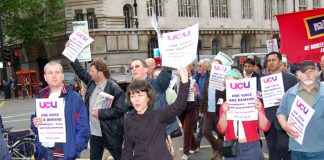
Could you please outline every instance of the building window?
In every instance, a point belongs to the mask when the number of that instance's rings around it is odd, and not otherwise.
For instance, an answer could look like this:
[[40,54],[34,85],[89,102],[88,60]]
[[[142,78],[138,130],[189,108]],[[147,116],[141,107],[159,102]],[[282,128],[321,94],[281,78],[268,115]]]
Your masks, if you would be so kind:
[[75,15],[74,20],[77,21],[84,21],[84,13],[83,15],[82,10],[75,10]]
[[94,9],[88,9],[87,11],[87,15],[88,27],[89,29],[93,29],[98,28],[98,25],[96,16],[94,12]]
[[253,7],[252,0],[244,0],[240,1],[242,2],[242,18],[248,19],[252,19],[253,17]]
[[272,17],[273,12],[272,14],[272,12],[273,0],[265,0],[264,3],[264,12],[265,10],[264,17],[266,19],[271,19]]
[[220,44],[218,40],[217,39],[213,39],[212,42],[212,55],[216,55],[220,50]]
[[163,16],[163,10],[164,6],[163,5],[162,0],[148,0],[146,1],[147,9],[147,16],[152,16],[152,11],[154,11],[155,12],[156,16]]
[[199,0],[178,0],[178,16],[181,17],[199,17]]
[[156,38],[151,38],[148,43],[148,56],[149,58],[153,58],[154,56],[154,48],[158,48],[158,42]]
[[307,10],[307,5],[306,0],[299,0],[299,11]]
[[246,53],[250,52],[248,37],[247,36],[243,36],[242,40],[241,41],[241,53]]
[[286,4],[285,6],[285,0],[277,0],[277,14],[282,14],[286,12],[286,8],[285,10],[286,6],[285,8]]
[[209,1],[210,9],[210,17],[223,18],[228,18],[228,5],[227,0],[211,0]]
[[320,2],[322,1],[318,0],[313,0],[313,7],[314,9],[321,8],[321,3]]
[[123,8],[124,17],[125,21],[125,28],[130,28],[131,26],[131,16],[129,7],[125,5]]

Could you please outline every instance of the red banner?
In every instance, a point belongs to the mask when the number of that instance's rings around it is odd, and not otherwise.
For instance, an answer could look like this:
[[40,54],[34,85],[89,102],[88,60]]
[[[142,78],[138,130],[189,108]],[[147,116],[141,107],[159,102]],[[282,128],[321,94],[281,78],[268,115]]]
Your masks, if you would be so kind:
[[312,60],[319,63],[321,55],[324,55],[324,8],[320,9],[310,10],[279,15],[276,15],[278,21],[280,33],[280,52],[287,55],[289,63],[298,63],[304,60]]

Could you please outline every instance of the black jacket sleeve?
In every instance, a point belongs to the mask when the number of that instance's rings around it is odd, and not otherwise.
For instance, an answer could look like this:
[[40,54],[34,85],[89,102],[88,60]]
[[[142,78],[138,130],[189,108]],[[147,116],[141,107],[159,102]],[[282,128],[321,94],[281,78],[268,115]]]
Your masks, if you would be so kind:
[[85,70],[77,59],[76,58],[75,62],[70,62],[71,65],[75,72],[78,76],[85,84],[89,84],[91,80],[91,77],[89,73]]
[[160,120],[160,121],[165,122],[174,117],[181,114],[185,108],[188,97],[190,84],[190,81],[186,82],[188,83],[180,83],[179,92],[176,99],[174,103],[173,103],[165,109],[161,109],[161,114],[158,115],[161,115]]
[[112,107],[107,109],[99,109],[99,113],[98,114],[99,120],[105,120],[118,119],[124,116],[124,115],[127,111],[127,105],[125,105],[125,94],[120,87],[115,83],[111,81],[113,80],[108,80],[107,83],[108,86],[109,84],[111,88],[111,92],[107,93],[112,95],[114,98],[112,105]]

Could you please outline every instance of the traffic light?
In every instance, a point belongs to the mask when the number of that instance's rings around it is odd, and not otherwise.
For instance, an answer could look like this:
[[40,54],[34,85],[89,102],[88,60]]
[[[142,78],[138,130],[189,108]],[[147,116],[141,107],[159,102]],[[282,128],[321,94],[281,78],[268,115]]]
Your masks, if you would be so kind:
[[19,63],[19,58],[20,54],[17,50],[15,53],[14,51],[13,58],[13,65],[18,65]]
[[8,65],[6,66],[11,66],[12,65],[11,54],[10,50],[7,48],[5,48],[3,54],[3,58],[4,64]]

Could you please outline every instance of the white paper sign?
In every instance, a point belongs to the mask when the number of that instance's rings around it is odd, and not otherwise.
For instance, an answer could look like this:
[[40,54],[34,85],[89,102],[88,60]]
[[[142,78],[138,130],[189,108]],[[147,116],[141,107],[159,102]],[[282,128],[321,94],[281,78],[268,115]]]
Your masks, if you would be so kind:
[[194,88],[193,90],[194,87],[195,81],[196,83],[195,78],[194,80],[191,76],[190,81],[190,85],[188,97],[187,101],[191,101],[191,102],[195,100],[195,99]]
[[198,37],[199,33],[198,24],[196,24],[192,26],[182,30],[174,32],[165,33],[161,36],[164,38],[159,39],[160,51],[161,51],[162,59],[162,66],[166,66],[174,68],[179,68],[180,66],[185,67],[197,58],[197,51]]
[[295,129],[299,134],[300,136],[295,139],[299,144],[302,144],[303,142],[305,131],[308,124],[315,111],[314,110],[313,108],[309,106],[306,102],[297,95],[293,103],[288,119],[288,123],[292,123],[295,125],[293,125]]
[[43,122],[42,123],[38,128],[38,133],[40,142],[58,142],[65,143],[66,141],[66,133],[65,118],[64,105],[63,98],[45,98],[43,99],[36,99],[36,113],[37,117],[43,118]]
[[223,52],[219,52],[215,57],[214,59],[217,59],[221,61],[223,65],[231,66],[234,62],[233,60],[224,53]]
[[[89,35],[88,25],[88,21],[73,21],[72,23],[73,31],[77,31],[77,30],[81,31],[87,35]],[[78,56],[77,59],[81,62],[87,61],[91,61],[91,52],[90,45],[89,45],[85,48],[84,48]]]
[[254,77],[252,78],[243,79],[237,80],[230,80],[226,81],[226,93],[227,101],[229,104],[229,110],[227,113],[227,119],[230,120],[248,121],[257,120],[258,118],[258,114],[256,108],[255,110],[256,90],[257,92],[256,85],[256,78]]
[[230,66],[221,65],[219,64],[213,64],[211,70],[209,81],[209,87],[213,88],[217,90],[222,91],[225,89],[224,82],[225,74],[229,69],[230,71]]
[[264,108],[266,108],[274,106],[278,106],[278,99],[281,99],[284,94],[284,89],[282,75],[281,73],[276,73],[278,74],[273,74],[268,76],[262,77],[260,78],[261,84],[262,97],[263,99],[264,104]]
[[269,53],[273,51],[279,52],[277,41],[276,39],[272,39],[270,40],[266,40],[268,54]]
[[81,31],[76,31],[72,33],[69,38],[69,44],[64,50],[62,54],[72,61],[73,63],[77,57],[85,47],[89,45],[92,41],[93,43],[93,39]]

